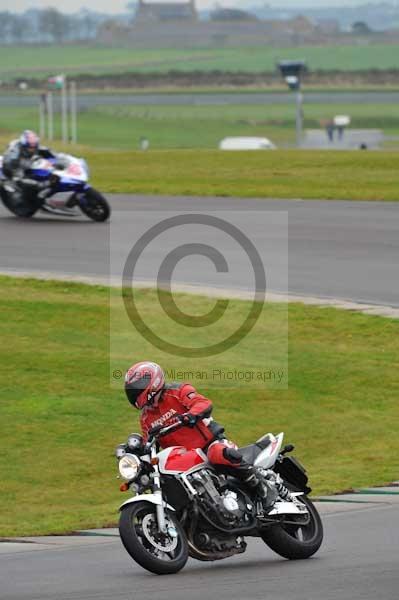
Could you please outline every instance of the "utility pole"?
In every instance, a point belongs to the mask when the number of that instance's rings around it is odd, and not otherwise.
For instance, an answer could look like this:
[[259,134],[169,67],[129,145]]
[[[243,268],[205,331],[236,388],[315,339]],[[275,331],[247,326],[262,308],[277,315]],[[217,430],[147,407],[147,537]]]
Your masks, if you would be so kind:
[[71,126],[71,143],[76,144],[78,135],[77,132],[77,96],[76,81],[72,81],[70,84],[70,90],[69,88],[70,96],[70,104]]
[[278,62],[278,67],[288,86],[292,90],[296,92],[296,144],[298,148],[302,145],[303,125],[303,95],[301,89],[301,76],[307,69],[305,60],[286,60]]
[[48,118],[48,140],[52,142],[54,139],[54,115],[53,96],[53,92],[48,92],[46,96],[47,120]]
[[67,87],[67,81],[65,75],[62,75],[61,99],[62,128],[62,140],[64,144],[67,144],[69,140],[68,139],[68,102],[67,98],[68,94]]
[[39,95],[39,134],[40,138],[45,138],[46,136],[46,107],[47,109],[46,94],[44,93]]
[[302,142],[303,124],[303,95],[300,86],[296,93],[296,139],[297,147],[300,147]]

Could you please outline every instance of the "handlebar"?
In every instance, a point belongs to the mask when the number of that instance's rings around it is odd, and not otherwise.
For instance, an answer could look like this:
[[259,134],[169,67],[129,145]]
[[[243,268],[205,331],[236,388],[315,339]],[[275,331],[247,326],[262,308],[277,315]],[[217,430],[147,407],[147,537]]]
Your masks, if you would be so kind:
[[[162,425],[152,428],[148,433],[148,437],[149,441],[156,437],[160,437],[174,430],[184,426],[184,425],[180,420],[166,427]],[[183,415],[176,415],[177,419]]]

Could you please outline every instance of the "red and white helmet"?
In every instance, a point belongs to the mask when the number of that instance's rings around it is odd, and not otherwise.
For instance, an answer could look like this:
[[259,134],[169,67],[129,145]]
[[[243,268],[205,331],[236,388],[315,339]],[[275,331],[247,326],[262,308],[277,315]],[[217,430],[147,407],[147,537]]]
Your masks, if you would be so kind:
[[158,364],[151,362],[145,361],[134,364],[127,372],[125,378],[125,389],[126,395],[130,403],[137,408],[141,410],[145,406],[156,405],[158,401],[165,384],[165,377],[162,369]]

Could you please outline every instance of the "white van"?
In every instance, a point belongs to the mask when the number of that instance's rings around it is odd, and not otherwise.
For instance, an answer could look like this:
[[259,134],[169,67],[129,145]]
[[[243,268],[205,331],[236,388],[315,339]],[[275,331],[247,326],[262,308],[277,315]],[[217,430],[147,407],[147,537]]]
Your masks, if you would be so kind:
[[219,150],[272,150],[277,148],[271,141],[266,138],[254,137],[225,137],[219,144]]

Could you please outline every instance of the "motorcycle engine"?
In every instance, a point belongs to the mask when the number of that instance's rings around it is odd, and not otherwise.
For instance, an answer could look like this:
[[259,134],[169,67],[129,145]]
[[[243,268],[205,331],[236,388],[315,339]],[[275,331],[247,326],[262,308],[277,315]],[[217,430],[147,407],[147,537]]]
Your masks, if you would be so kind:
[[224,508],[228,511],[236,516],[236,517],[240,518],[246,513],[241,510],[240,505],[238,501],[238,497],[237,493],[231,490],[226,490],[222,495],[222,500]]
[[243,528],[251,526],[254,519],[254,507],[250,498],[241,490],[237,487],[229,486],[225,479],[206,469],[203,469],[190,475],[189,480],[198,493],[201,508],[209,519],[226,528]]

